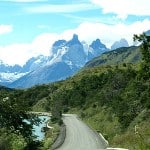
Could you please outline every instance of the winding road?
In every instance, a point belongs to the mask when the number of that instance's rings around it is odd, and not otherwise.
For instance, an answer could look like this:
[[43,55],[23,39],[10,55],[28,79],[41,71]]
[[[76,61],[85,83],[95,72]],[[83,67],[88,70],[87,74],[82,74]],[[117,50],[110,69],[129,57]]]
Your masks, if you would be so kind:
[[56,150],[106,150],[107,145],[103,138],[101,138],[98,134],[93,131],[84,123],[76,116],[78,115],[72,114],[65,114],[67,115],[63,115],[63,120],[66,126],[66,137],[64,143]]

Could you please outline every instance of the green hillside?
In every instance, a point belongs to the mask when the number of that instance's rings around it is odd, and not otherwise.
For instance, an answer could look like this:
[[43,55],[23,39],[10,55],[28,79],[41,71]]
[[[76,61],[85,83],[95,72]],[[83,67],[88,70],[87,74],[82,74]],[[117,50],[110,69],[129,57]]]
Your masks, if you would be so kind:
[[[88,69],[82,71],[76,75],[64,81],[54,83],[49,85],[37,86],[30,89],[25,90],[20,90],[16,92],[5,92],[5,97],[10,95],[14,97],[23,101],[26,101],[26,105],[31,108],[29,110],[39,111],[43,111],[52,112],[54,116],[54,120],[59,120],[60,111],[63,113],[76,113],[90,126],[97,131],[102,133],[112,146],[129,148],[131,150],[148,150],[150,147],[149,139],[150,115],[150,105],[149,101],[150,97],[150,80],[145,80],[139,79],[138,74],[139,71],[135,70],[135,66],[129,65],[125,66],[121,65],[120,66],[96,67]],[[138,126],[138,134],[135,133],[135,126]],[[26,142],[22,138],[22,145]],[[1,91],[1,97],[3,95]],[[2,134],[1,137],[5,137]]]
[[[69,112],[74,112],[79,114],[83,120],[85,120],[91,127],[100,132],[107,138],[111,145],[123,147],[131,149],[149,149],[150,144],[148,140],[149,133],[149,129],[150,113],[149,108],[150,88],[150,81],[138,80],[138,71],[135,71],[133,65],[129,65],[125,67],[118,67],[120,66],[112,67],[97,67],[85,70],[81,72],[72,78],[64,81],[57,91],[52,95],[54,101],[56,102],[55,107],[60,109],[61,105],[63,111],[69,110]],[[139,130],[139,134],[136,135],[134,129],[138,124]]]
[[140,47],[131,46],[133,47],[125,47],[119,48],[115,50],[104,53],[98,57],[97,57],[90,61],[84,66],[86,67],[91,67],[101,65],[112,65],[126,63],[138,63],[141,59],[141,54],[139,48]]

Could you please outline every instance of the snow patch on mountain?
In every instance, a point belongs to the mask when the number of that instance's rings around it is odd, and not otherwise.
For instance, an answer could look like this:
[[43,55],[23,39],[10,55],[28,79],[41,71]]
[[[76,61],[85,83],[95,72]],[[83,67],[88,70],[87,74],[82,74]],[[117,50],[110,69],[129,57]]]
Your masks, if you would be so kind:
[[3,72],[1,73],[0,74],[0,82],[12,82],[27,74],[29,72],[23,73],[16,73],[18,72],[12,73],[7,73]]

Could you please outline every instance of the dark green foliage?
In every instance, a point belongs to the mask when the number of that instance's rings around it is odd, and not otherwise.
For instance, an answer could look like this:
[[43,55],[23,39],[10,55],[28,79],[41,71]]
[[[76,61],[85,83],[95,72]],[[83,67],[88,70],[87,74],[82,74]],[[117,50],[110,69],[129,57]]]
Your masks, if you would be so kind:
[[10,144],[11,146],[9,139],[5,136],[7,135],[4,136],[2,132],[0,138],[0,150],[10,150],[10,146],[11,148]]
[[[32,125],[38,123],[38,120],[36,120],[36,117],[27,113],[27,111],[30,109],[27,106],[26,102],[25,102],[22,100],[18,99],[18,96],[19,92],[15,91],[16,92],[11,94],[7,97],[5,97],[1,99],[0,104],[0,127],[2,128],[6,128],[11,131],[15,133],[20,134],[25,138],[28,140],[30,140],[32,137]],[[27,120],[31,122],[30,124],[24,121]]]
[[[43,106],[45,106],[46,107],[42,109],[49,110],[51,110],[52,106],[52,98],[49,93],[53,93],[57,88],[57,84],[55,87],[55,84],[50,84],[52,85],[48,85],[36,86],[32,88],[24,90],[19,90],[9,89],[5,87],[0,86],[0,127],[3,128],[3,127],[7,129],[7,130],[19,135],[21,134],[25,139],[28,144],[31,143],[34,138],[32,135],[32,130],[33,124],[37,124],[39,121],[35,115],[29,113],[27,112],[32,111],[32,107],[40,101],[42,105],[42,99],[43,101]],[[34,110],[36,110],[36,107],[34,107]],[[28,123],[29,121],[30,123],[30,124]]]
[[32,141],[23,149],[26,150],[38,150],[41,145],[42,145],[41,142],[37,141]]
[[22,93],[21,98],[27,101],[29,106],[33,106],[34,105],[41,99],[45,97],[48,97],[49,95],[49,91],[50,93],[49,89],[50,90],[47,85],[42,85],[40,86],[36,86],[32,88],[27,89],[26,91],[22,91]]
[[141,49],[142,56],[142,60],[143,60],[141,64],[141,68],[140,77],[144,79],[145,80],[149,79],[150,75],[150,36],[145,34],[144,32],[143,34],[142,34],[138,36],[139,35],[134,35],[134,41],[136,41],[136,40],[140,42],[141,42],[140,51]]

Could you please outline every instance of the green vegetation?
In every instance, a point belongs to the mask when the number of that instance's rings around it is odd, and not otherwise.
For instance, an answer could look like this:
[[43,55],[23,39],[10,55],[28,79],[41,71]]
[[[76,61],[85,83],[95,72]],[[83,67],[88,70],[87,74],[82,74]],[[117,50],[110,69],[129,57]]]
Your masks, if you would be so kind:
[[10,149],[15,150],[22,150],[23,148],[27,146],[27,144],[25,140],[21,135],[17,135],[17,134],[6,131],[6,129],[0,129],[0,149],[3,150],[12,150]]
[[113,65],[127,63],[139,63],[139,62],[141,59],[141,53],[139,47],[131,46],[133,47],[125,47],[119,48],[115,50],[103,53],[103,54],[93,59],[86,64],[85,67],[93,67],[101,65]]
[[[49,148],[54,141],[59,131],[59,127],[56,123],[52,123],[52,127],[54,127],[53,132],[51,130],[47,130],[46,135],[46,137],[42,142],[36,141],[35,137],[32,134],[32,130],[33,124],[38,124],[40,120],[34,115],[27,112],[32,111],[44,111],[48,112],[52,110],[53,103],[52,100],[50,93],[53,93],[57,88],[54,83],[50,85],[48,85],[36,86],[32,88],[24,90],[19,90],[11,89],[1,86],[0,87],[0,141],[0,149],[7,150],[24,150],[41,149],[43,150]],[[30,123],[26,122],[27,119]]]
[[0,89],[0,100],[1,98],[0,105],[0,132],[2,133],[0,137],[0,148],[5,149],[22,149],[22,148],[31,144],[34,143],[33,140],[34,138],[32,134],[32,128],[33,124],[38,124],[40,120],[34,115],[29,114],[27,113],[30,109],[27,103],[24,99],[20,99],[20,95],[22,94],[22,91],[18,90],[13,90],[2,87]]
[[[41,143],[37,142],[38,143],[27,142],[26,137],[32,137],[30,133],[30,128],[26,127],[26,132],[21,128],[19,128],[22,122],[20,122],[18,115],[20,115],[21,119],[26,118],[26,111],[43,111],[52,112],[52,123],[62,123],[61,114],[67,112],[76,113],[90,126],[97,131],[102,133],[112,146],[129,148],[131,150],[150,150],[150,102],[149,104],[150,96],[150,45],[149,36],[143,34],[139,36],[135,36],[135,40],[139,40],[142,44],[140,48],[134,47],[129,48],[128,50],[125,48],[110,53],[102,55],[101,58],[107,56],[105,59],[107,60],[108,55],[114,59],[108,60],[111,65],[107,64],[99,67],[97,63],[90,65],[94,67],[85,67],[80,72],[64,81],[61,81],[47,85],[37,86],[24,90],[13,90],[2,87],[0,87],[0,112],[0,119],[5,121],[1,124],[0,137],[0,149],[14,149],[18,147],[18,150],[27,149],[34,149],[45,149],[45,150],[51,146],[52,142],[55,138],[59,130],[56,124],[55,129],[53,134],[51,130],[47,131],[46,138]],[[140,64],[131,64],[125,61],[122,62],[121,59],[128,60],[139,60],[140,56],[142,54],[142,62]],[[8,117],[12,118],[20,124],[14,124],[13,119],[8,120]],[[137,54],[138,57],[133,57],[128,53]],[[141,50],[141,54],[138,54],[139,49]],[[11,129],[13,125],[13,130]],[[6,115],[6,118],[3,116]],[[11,132],[16,131],[18,132]]]
[[50,149],[50,148],[55,141],[59,133],[59,129],[60,129],[59,125],[57,123],[49,122],[50,123],[48,125],[54,128],[52,129],[47,129],[46,133],[45,134],[45,138],[41,143],[41,144],[38,148],[38,150],[45,150]]
[[140,74],[141,78],[145,79],[145,80],[149,79],[150,75],[150,36],[146,36],[146,34],[144,33],[142,34],[138,36],[139,35],[134,35],[134,39],[136,42],[136,40],[140,42],[141,42],[141,46],[140,47],[142,55],[141,71]]

